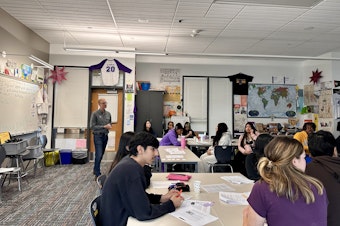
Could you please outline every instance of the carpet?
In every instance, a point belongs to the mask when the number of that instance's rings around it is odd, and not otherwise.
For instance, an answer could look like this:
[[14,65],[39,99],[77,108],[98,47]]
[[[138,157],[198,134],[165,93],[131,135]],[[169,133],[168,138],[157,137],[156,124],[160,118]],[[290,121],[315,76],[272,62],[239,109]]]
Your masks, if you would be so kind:
[[[91,219],[88,209],[89,203],[100,193],[93,174],[93,163],[88,163],[81,165],[70,164],[68,165],[58,165],[46,167],[44,175],[42,169],[38,169],[35,179],[32,175],[28,174],[22,183],[22,192],[18,192],[18,186],[16,180],[12,179],[9,185],[7,179],[2,189],[2,200],[0,203],[0,225],[9,225],[13,226],[26,225],[92,225]],[[102,173],[106,173],[111,163],[105,161],[102,165]]]

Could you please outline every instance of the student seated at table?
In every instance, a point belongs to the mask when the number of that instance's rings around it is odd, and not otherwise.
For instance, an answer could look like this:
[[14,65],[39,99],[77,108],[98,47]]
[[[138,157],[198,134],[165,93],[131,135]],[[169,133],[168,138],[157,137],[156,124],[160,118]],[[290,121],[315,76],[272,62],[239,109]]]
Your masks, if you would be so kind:
[[177,190],[170,190],[166,195],[149,194],[145,192],[146,184],[143,167],[146,164],[151,164],[156,156],[158,156],[158,151],[159,143],[157,139],[149,133],[141,132],[135,135],[130,142],[129,148],[130,154],[129,152],[130,157],[124,158],[113,168],[106,181],[103,188],[101,198],[101,205],[99,213],[99,217],[100,225],[122,226],[127,224],[128,217],[133,217],[141,221],[153,219],[174,211],[178,207],[181,205],[183,199],[179,194]]
[[[108,173],[109,174],[112,170],[123,158],[128,156],[129,154],[129,145],[130,141],[133,137],[135,133],[130,131],[122,134],[122,135],[120,138],[118,149],[115,156],[114,160],[112,163]],[[148,188],[150,184],[150,180],[152,176],[151,170],[152,168],[148,165],[146,165],[142,168],[144,168],[144,172],[146,180],[147,186]]]
[[174,122],[173,121],[169,121],[167,125],[168,126],[167,129],[164,130],[163,136],[168,133],[168,132],[174,128]]
[[196,136],[195,132],[191,129],[191,124],[189,122],[185,122],[182,135],[186,137],[184,138],[192,138]]
[[303,146],[306,153],[306,160],[308,164],[311,161],[309,148],[308,147],[308,137],[312,134],[313,134],[316,129],[316,127],[315,123],[311,122],[305,122],[303,126],[302,131],[298,132],[294,134],[293,138],[299,141]]
[[177,123],[174,129],[171,130],[162,138],[160,142],[160,146],[180,146],[181,144],[182,143],[178,140],[178,136],[179,136],[182,134],[183,130],[183,125],[182,127],[181,123]]
[[340,210],[340,159],[337,154],[336,141],[333,134],[327,131],[321,130],[309,136],[308,143],[308,148],[311,154],[312,160],[306,167],[306,174],[314,177],[318,179],[322,182],[325,187],[327,193],[328,201],[329,199],[328,211],[327,226],[338,226],[340,221],[339,208]]
[[227,123],[219,123],[216,128],[216,134],[213,139],[213,144],[208,149],[206,153],[200,156],[201,161],[198,166],[198,171],[201,173],[206,173],[210,172],[210,167],[211,165],[216,163],[217,162],[216,158],[214,154],[214,146],[220,145],[219,146],[227,145],[231,145],[231,135],[226,124]]
[[243,211],[243,226],[258,226],[266,224],[278,226],[297,225],[308,225],[327,226],[327,208],[328,202],[326,192],[321,182],[317,179],[305,174],[306,163],[305,158],[305,152],[301,143],[293,138],[283,137],[274,137],[265,148],[265,156],[260,159],[258,167],[261,179],[255,183],[247,200],[249,204]]
[[143,131],[146,132],[150,133],[151,134],[156,137],[156,133],[154,131],[152,127],[151,121],[150,120],[146,120],[143,127]]
[[244,133],[239,137],[238,142],[238,151],[235,156],[234,158],[233,165],[234,171],[239,172],[244,175],[247,176],[245,165],[245,160],[247,155],[253,153],[253,149],[255,146],[255,141],[260,133],[257,131],[253,123],[248,121],[245,125],[244,129]]
[[253,150],[253,152],[246,156],[245,163],[246,170],[247,174],[247,177],[252,180],[256,180],[256,181],[260,179],[260,176],[257,169],[257,165],[259,161],[260,158],[264,156],[264,150],[265,146],[274,138],[269,134],[260,134],[255,141],[255,146]]

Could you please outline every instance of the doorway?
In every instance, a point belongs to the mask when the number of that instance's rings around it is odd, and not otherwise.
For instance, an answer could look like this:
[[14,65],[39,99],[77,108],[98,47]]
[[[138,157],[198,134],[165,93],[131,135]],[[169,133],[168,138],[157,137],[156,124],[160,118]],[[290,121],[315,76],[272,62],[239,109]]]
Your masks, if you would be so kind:
[[[114,92],[110,92],[106,89],[92,89],[91,98],[91,113],[98,109],[98,98],[103,97],[107,99],[108,105],[107,110],[111,113],[111,115],[113,120],[112,127],[109,134],[109,140],[104,157],[103,156],[104,161],[106,157],[111,160],[114,159],[110,153],[115,152],[118,150],[119,141],[122,134],[123,126],[123,90],[117,90]],[[90,152],[93,154],[95,150],[94,145],[92,131],[89,136],[90,140]],[[111,107],[114,112],[110,112],[109,108],[110,110]]]

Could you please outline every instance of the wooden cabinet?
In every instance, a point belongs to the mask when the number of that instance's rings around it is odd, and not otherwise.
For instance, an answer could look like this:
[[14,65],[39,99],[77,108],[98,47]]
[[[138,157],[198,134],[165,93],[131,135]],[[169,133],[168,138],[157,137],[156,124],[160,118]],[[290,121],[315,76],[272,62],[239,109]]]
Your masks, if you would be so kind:
[[162,137],[163,131],[163,101],[164,91],[148,91],[138,90],[136,97],[136,117],[135,132],[139,132],[143,130],[143,127],[146,120],[150,120],[154,131],[158,137]]

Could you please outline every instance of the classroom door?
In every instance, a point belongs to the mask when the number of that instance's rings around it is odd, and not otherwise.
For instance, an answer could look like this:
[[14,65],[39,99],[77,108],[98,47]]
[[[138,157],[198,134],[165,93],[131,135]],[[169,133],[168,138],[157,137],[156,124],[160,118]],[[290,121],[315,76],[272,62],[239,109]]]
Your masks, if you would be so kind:
[[[91,100],[91,112],[98,110],[98,100],[100,97],[104,97],[108,103],[107,109],[111,114],[113,121],[112,128],[109,134],[109,140],[108,145],[106,151],[117,151],[119,143],[120,138],[122,134],[123,122],[123,90],[117,90],[117,93],[111,94],[113,93],[108,93],[106,89],[92,89]],[[91,131],[90,136],[90,151],[94,153],[95,147],[94,149],[93,135]],[[118,96],[117,98],[114,96]]]

